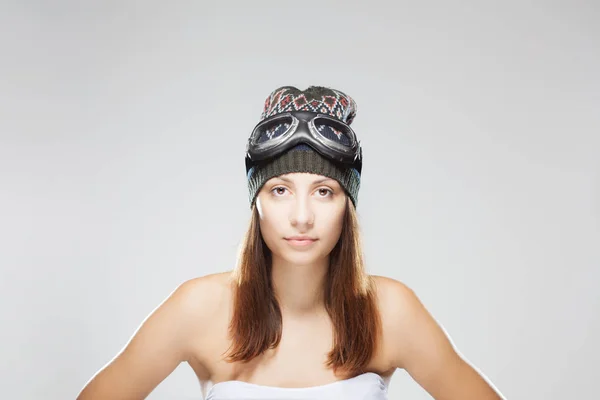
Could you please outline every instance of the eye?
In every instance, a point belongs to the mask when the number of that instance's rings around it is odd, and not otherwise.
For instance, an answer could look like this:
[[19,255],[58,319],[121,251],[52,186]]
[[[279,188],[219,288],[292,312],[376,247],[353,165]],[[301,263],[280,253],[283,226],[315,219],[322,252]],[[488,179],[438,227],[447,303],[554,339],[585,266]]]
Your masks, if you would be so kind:
[[272,193],[277,196],[281,195],[284,193],[281,191],[286,190],[286,188],[281,186],[277,186],[272,189],[271,192]]
[[318,190],[320,194],[323,194],[323,197],[327,196],[328,193],[330,196],[333,195],[333,191],[331,189],[325,188],[320,188]]

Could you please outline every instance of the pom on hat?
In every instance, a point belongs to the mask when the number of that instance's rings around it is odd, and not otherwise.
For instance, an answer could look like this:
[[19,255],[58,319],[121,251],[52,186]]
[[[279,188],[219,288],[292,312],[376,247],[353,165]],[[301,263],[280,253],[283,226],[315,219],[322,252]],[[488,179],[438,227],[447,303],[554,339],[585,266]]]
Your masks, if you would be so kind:
[[350,125],[356,116],[357,109],[356,104],[353,99],[344,93],[334,89],[318,86],[311,86],[303,91],[291,86],[284,86],[273,91],[266,99],[261,117],[262,120],[277,114],[290,111],[310,111],[329,115],[338,119]]

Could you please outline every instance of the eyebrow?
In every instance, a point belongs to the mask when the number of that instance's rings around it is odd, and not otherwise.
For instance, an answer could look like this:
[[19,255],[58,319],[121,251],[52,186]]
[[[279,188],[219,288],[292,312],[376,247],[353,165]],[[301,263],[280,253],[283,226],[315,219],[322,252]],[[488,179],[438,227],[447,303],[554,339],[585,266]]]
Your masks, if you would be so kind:
[[[326,181],[334,181],[333,179],[329,178],[320,178],[322,179],[318,179],[312,182],[312,184],[318,184],[322,183]],[[292,180],[282,176],[276,178],[279,179],[289,183],[293,183]]]

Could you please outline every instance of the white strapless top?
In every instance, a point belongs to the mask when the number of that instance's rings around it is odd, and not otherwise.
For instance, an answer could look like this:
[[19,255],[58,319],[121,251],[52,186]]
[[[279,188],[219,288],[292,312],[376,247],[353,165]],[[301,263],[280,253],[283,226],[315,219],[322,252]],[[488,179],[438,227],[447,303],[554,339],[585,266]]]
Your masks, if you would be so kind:
[[219,382],[213,385],[208,392],[206,400],[318,400],[388,400],[387,393],[387,385],[381,376],[372,372],[368,372],[355,377],[322,385],[302,388],[286,388],[261,385],[239,381],[229,381]]

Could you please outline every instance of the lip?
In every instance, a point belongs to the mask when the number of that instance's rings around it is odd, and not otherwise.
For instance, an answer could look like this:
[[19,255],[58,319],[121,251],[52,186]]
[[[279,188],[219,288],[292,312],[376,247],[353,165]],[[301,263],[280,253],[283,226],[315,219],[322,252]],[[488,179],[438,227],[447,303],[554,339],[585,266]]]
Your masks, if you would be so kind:
[[297,247],[309,246],[315,242],[316,242],[316,239],[311,238],[307,237],[291,237],[289,238],[285,238],[286,241],[290,244]]
[[307,236],[303,236],[303,235],[301,236],[297,236],[287,237],[284,239],[289,240],[298,240],[296,241],[305,240],[311,240],[313,241],[317,239]]

